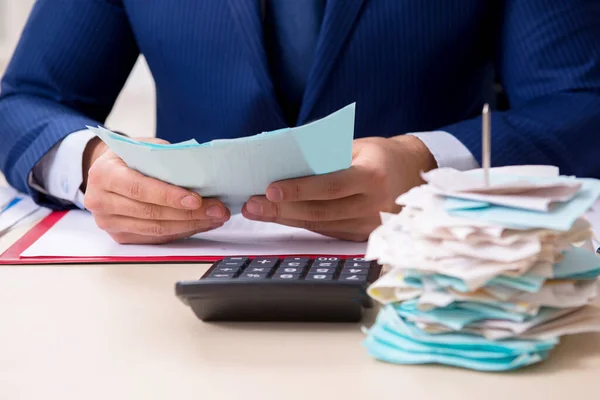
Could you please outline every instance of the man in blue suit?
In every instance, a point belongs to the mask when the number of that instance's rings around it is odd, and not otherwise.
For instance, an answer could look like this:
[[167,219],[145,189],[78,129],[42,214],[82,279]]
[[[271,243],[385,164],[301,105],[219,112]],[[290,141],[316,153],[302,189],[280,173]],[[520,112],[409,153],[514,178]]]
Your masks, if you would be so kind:
[[264,196],[256,196],[248,200],[242,213],[248,218],[302,227],[334,237],[362,241],[379,222],[378,211],[394,211],[394,198],[420,182],[419,171],[438,167],[477,168],[481,151],[480,109],[491,97],[496,79],[505,89],[509,107],[493,112],[492,165],[549,164],[559,166],[563,175],[600,176],[600,2],[596,0],[201,0],[38,0],[2,82],[0,102],[0,167],[10,183],[42,204],[55,208],[88,207],[101,227],[121,243],[159,243],[184,237],[222,225],[231,214],[218,199],[208,199],[131,171],[84,128],[103,123],[139,54],[144,54],[155,80],[157,91],[157,137],[169,141],[238,137],[304,123],[327,115],[350,103],[357,102],[353,166],[339,173],[273,183]]

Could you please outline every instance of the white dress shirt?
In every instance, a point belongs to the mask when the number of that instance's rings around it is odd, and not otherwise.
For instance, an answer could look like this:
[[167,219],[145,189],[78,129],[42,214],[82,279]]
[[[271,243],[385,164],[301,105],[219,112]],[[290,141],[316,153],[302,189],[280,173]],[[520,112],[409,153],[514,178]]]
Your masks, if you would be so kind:
[[[30,177],[30,184],[40,192],[58,199],[67,204],[72,204],[81,209],[85,209],[83,200],[84,196],[80,188],[83,180],[82,167],[83,154],[88,143],[96,135],[88,130],[82,130],[70,134],[52,148],[35,166]],[[468,149],[457,139],[452,135],[444,131],[408,133],[418,138],[427,146],[440,168],[447,167],[459,170],[467,170],[480,167]]]
[[85,149],[89,141],[97,135],[86,129],[69,134],[63,140],[58,143],[37,163],[33,169],[29,179],[30,183],[36,190],[60,200],[67,205],[76,205],[79,209],[84,209],[84,195],[80,188],[83,182],[82,162]]

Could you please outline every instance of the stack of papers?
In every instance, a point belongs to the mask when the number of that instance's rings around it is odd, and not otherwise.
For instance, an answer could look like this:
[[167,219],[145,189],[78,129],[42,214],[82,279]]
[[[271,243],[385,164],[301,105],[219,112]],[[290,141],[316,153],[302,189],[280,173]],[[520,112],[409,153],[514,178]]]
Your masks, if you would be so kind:
[[545,360],[559,341],[560,336],[600,330],[600,308],[589,303],[597,296],[597,277],[600,273],[600,258],[595,255],[591,242],[592,234],[591,225],[583,216],[600,195],[600,181],[561,176],[556,168],[543,166],[521,166],[490,169],[490,186],[485,185],[482,170],[462,172],[450,169],[438,169],[422,175],[427,183],[400,196],[396,202],[404,207],[400,214],[382,214],[382,225],[373,232],[369,240],[366,257],[383,265],[388,271],[368,288],[369,295],[383,305],[376,322],[368,331],[365,344],[369,354],[378,359],[399,364],[438,363],[485,371],[498,371],[514,369]]
[[100,127],[87,127],[100,138],[130,167],[148,176],[198,192],[202,197],[218,197],[229,207],[232,214],[239,213],[246,200],[253,195],[264,195],[268,186],[274,181],[329,173],[345,169],[351,166],[354,134],[355,104],[351,104],[324,118],[299,127],[282,129],[234,139],[221,139],[201,144],[193,140],[175,144],[153,144],[135,141]]

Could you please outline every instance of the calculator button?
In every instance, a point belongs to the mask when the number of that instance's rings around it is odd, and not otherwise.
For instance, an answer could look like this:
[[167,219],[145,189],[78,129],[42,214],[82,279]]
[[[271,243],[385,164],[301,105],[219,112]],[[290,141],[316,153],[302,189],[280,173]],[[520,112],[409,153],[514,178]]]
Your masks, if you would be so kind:
[[364,259],[366,258],[358,257],[357,258],[353,258],[349,259],[349,261],[358,262],[368,262],[368,261]]
[[240,267],[232,267],[222,266],[218,266],[214,269],[215,273],[231,273],[235,274],[238,270],[239,272]]
[[248,261],[249,258],[247,257],[226,257],[221,261],[224,262],[232,262],[244,264]]
[[326,268],[314,267],[314,266],[310,269],[310,273],[313,274],[334,274],[336,270],[336,268],[330,268],[324,267]]
[[214,272],[210,274],[209,275],[206,279],[221,279],[219,280],[229,279],[233,278],[235,274],[233,273],[224,273]]
[[341,274],[338,280],[343,281],[367,282],[367,275],[349,274]]
[[286,261],[284,260],[281,265],[280,268],[283,267],[291,267],[304,269],[308,264],[308,261]]
[[243,266],[244,266],[245,263],[241,261],[221,261],[218,265],[218,267],[222,267],[239,268]]
[[305,279],[308,280],[321,280],[325,281],[329,280],[333,280],[333,274],[314,274],[310,273],[312,274],[308,274]]
[[366,261],[348,261],[344,264],[344,268],[370,268],[371,264],[370,262]]
[[272,269],[272,267],[268,266],[269,267],[255,266],[250,266],[246,268],[244,272],[246,273],[261,274],[261,273],[268,274]]
[[334,269],[338,267],[339,265],[339,261],[316,261],[312,266],[313,268],[317,267],[334,268]]
[[346,267],[342,270],[342,274],[346,274],[367,275],[369,271],[369,269],[367,268],[358,268]]
[[301,274],[304,270],[304,268],[294,267],[280,266],[277,271],[278,273],[295,274]]
[[276,265],[278,261],[278,258],[256,258],[250,263],[250,267],[272,267]]
[[340,261],[340,258],[338,257],[317,257],[315,261],[316,262],[325,262],[329,261],[331,262]]
[[245,272],[237,279],[250,280],[255,280],[266,279],[268,273],[257,273]]
[[283,260],[283,263],[293,262],[308,263],[309,259],[310,258],[304,257],[288,257]]
[[272,279],[283,280],[297,280],[300,278],[301,274],[297,274],[281,273],[276,273],[273,277]]

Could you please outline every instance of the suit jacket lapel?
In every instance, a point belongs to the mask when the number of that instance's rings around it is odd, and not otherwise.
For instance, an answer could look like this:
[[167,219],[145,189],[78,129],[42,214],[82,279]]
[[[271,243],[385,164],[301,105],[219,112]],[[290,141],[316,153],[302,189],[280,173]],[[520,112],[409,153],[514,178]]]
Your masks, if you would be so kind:
[[342,49],[348,36],[351,32],[355,22],[360,13],[365,0],[327,0],[327,4],[324,17],[319,40],[316,51],[314,64],[311,70],[303,98],[303,102],[297,123],[302,124],[306,122],[333,68],[334,64]]
[[253,69],[258,83],[265,92],[265,96],[277,119],[278,124],[285,126],[287,125],[283,116],[283,112],[277,100],[269,72],[269,67],[264,45],[261,8],[263,3],[259,0],[228,0],[229,7],[231,11],[234,21],[237,26],[240,39],[245,44],[248,51],[248,59]]

